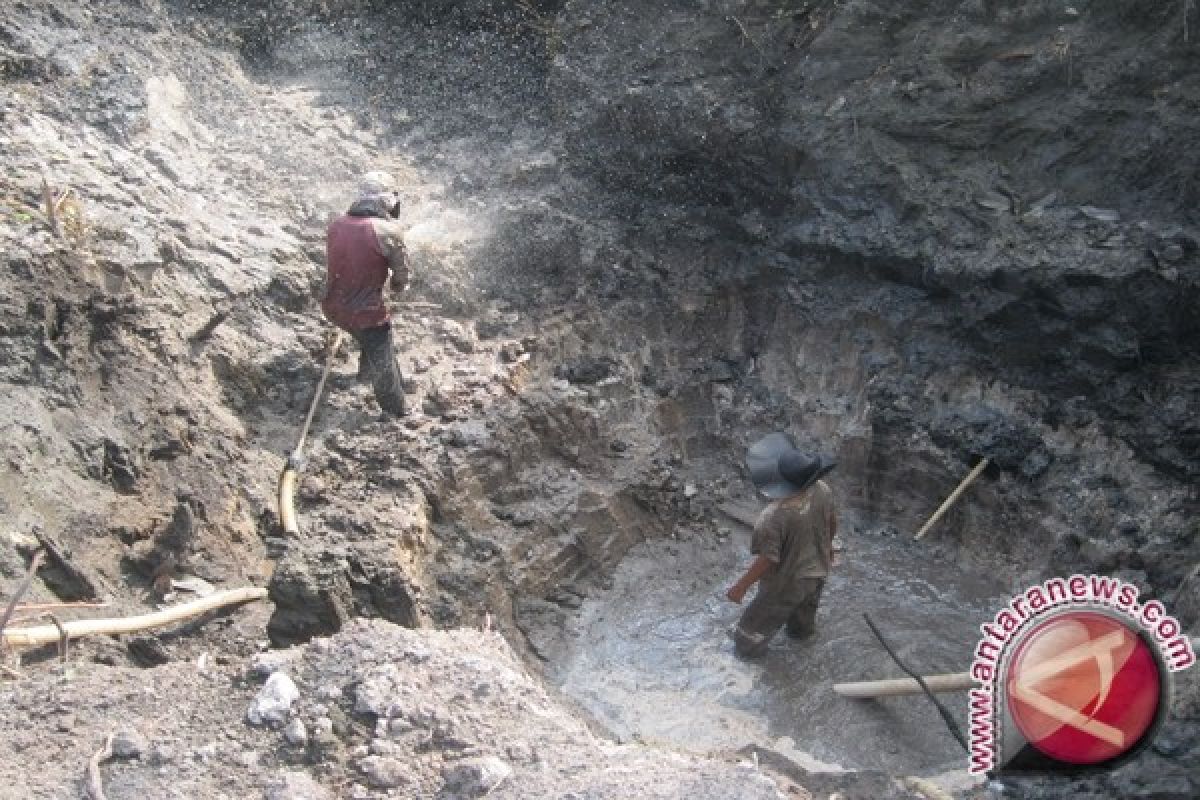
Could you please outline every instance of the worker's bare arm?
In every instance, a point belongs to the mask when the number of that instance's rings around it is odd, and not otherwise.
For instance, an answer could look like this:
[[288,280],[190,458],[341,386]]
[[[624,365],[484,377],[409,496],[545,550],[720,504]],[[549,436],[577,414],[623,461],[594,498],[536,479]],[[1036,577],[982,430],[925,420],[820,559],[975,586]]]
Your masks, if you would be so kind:
[[759,555],[743,575],[726,593],[726,597],[733,602],[741,603],[747,591],[774,567],[777,563],[766,557]]

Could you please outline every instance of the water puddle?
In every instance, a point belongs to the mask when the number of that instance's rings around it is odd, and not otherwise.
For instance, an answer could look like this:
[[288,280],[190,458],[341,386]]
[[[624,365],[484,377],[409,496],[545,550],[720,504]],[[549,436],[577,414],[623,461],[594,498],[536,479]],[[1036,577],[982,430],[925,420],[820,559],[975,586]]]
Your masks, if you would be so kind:
[[[551,672],[557,683],[617,735],[699,751],[736,748],[752,743],[772,747],[811,768],[883,769],[896,774],[963,767],[964,754],[924,696],[853,702],[836,696],[830,687],[836,682],[903,676],[864,625],[862,613],[869,612],[903,660],[926,673],[967,670],[980,625],[1004,601],[1008,587],[995,576],[965,574],[952,565],[934,561],[927,547],[900,536],[880,536],[871,521],[846,515],[841,522],[846,551],[825,589],[813,639],[796,642],[780,632],[763,660],[745,663],[734,656],[729,632],[743,608],[726,601],[723,593],[750,561],[748,530],[725,542],[656,540],[640,544],[624,559],[611,590],[593,596],[581,608],[566,657]],[[941,695],[962,724],[965,720],[965,695]]]

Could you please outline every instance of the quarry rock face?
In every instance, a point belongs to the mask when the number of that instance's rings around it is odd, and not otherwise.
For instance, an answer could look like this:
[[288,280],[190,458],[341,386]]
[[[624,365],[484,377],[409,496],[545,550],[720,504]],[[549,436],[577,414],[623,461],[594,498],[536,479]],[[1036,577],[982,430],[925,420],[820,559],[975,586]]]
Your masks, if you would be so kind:
[[[125,731],[121,754],[102,768],[111,796],[422,797],[764,797],[830,790],[847,797],[920,796],[879,772],[821,778],[756,755],[702,757],[598,737],[538,683],[536,667],[565,653],[563,630],[638,542],[727,538],[721,505],[753,499],[740,465],[746,444],[775,429],[839,457],[838,502],[875,520],[866,535],[914,531],[980,457],[992,465],[927,543],[939,563],[991,570],[1014,583],[1092,569],[1121,575],[1168,601],[1195,636],[1196,484],[1200,476],[1200,207],[1196,8],[1178,3],[780,2],[273,2],[256,4],[23,1],[0,21],[0,410],[6,477],[0,483],[0,583],[15,590],[36,547],[47,553],[25,602],[108,601],[114,615],[140,613],[203,588],[266,585],[271,600],[192,626],[72,643],[66,668],[43,653],[25,653],[3,685],[13,750],[2,781],[39,797],[67,796],[108,732]],[[356,348],[342,344],[304,455],[296,496],[300,534],[282,532],[275,490],[329,353],[331,330],[320,314],[325,224],[351,201],[357,175],[379,167],[397,175],[415,280],[396,306],[394,332],[413,417],[386,419],[356,375]],[[1082,792],[1196,794],[1197,722],[1194,682],[1182,681],[1168,742]],[[251,727],[244,718],[270,674],[288,675],[299,695]],[[268,646],[290,647],[286,666],[252,668]],[[1071,787],[1036,786],[1042,796],[1070,796]]]

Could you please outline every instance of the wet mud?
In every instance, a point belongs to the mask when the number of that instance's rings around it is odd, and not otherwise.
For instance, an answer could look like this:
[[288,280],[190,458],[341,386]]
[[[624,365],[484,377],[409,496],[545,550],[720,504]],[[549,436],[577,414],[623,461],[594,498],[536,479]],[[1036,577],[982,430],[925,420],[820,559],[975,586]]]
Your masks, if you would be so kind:
[[[833,683],[903,676],[866,627],[862,614],[868,612],[906,663],[926,674],[966,670],[978,636],[978,627],[1003,601],[1008,587],[991,575],[966,572],[931,556],[927,546],[912,541],[870,517],[852,513],[841,518],[845,551],[825,587],[813,638],[797,641],[780,632],[760,661],[743,661],[734,655],[730,633],[743,607],[728,602],[723,594],[749,562],[749,530],[744,528],[725,539],[651,540],[638,545],[619,567],[610,590],[593,596],[582,606],[567,657],[552,670],[553,680],[617,735],[699,751],[735,749],[753,743],[764,744],[811,769],[878,769],[895,773],[936,772],[962,767],[963,753],[929,702],[921,696],[855,702],[835,695]],[[949,709],[965,724],[965,695],[942,695]]]

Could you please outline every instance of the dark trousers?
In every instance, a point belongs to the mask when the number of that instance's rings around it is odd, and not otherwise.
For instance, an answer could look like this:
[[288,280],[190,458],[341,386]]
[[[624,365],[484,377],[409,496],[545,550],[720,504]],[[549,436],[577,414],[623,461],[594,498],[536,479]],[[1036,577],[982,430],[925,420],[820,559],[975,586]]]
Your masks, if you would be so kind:
[[405,399],[400,371],[396,363],[391,327],[389,323],[384,325],[351,332],[360,348],[359,378],[372,384],[377,402],[383,411],[399,416],[405,413]]
[[740,618],[735,634],[735,648],[738,655],[748,659],[764,655],[769,643],[781,627],[786,625],[787,635],[797,638],[804,638],[815,633],[815,619],[825,580],[821,578],[799,580],[793,590],[785,595],[764,592],[761,587]]

